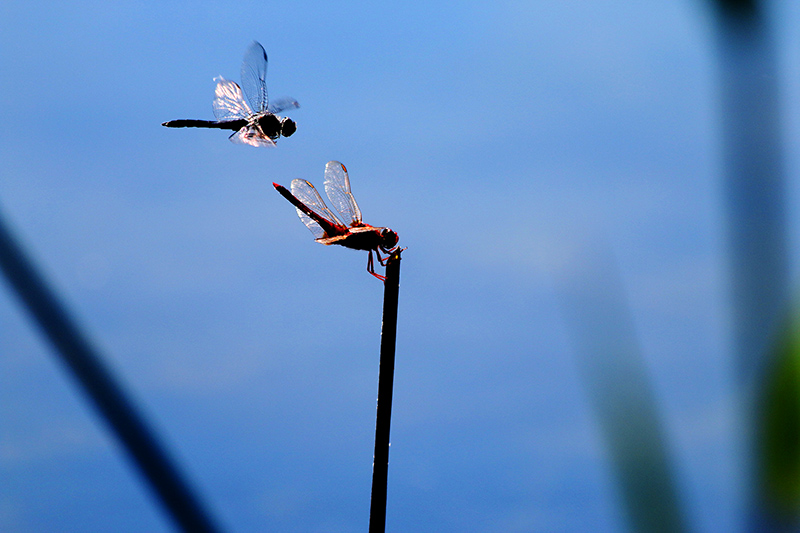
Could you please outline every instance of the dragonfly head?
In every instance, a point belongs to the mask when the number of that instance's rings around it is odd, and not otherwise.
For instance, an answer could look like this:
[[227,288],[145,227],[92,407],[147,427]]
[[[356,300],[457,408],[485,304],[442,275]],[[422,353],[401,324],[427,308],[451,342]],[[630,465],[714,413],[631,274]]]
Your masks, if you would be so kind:
[[295,133],[296,129],[296,123],[291,119],[287,117],[281,119],[281,133],[284,137],[288,137]]
[[380,233],[381,248],[387,251],[395,247],[399,239],[397,233],[392,230],[388,228],[383,228]]

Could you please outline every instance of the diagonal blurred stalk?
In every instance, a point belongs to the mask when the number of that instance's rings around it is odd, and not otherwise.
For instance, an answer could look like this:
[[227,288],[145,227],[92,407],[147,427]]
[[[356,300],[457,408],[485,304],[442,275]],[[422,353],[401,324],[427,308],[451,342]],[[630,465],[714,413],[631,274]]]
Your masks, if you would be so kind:
[[777,63],[774,47],[763,17],[754,2],[718,2],[730,6],[721,7],[718,22],[724,188],[728,222],[736,360],[736,376],[745,388],[750,391],[763,373],[766,351],[787,311],[788,283],[785,218],[785,188],[783,174],[783,156],[780,138],[780,117]]
[[602,432],[631,530],[639,532],[680,532],[686,529],[678,498],[656,400],[654,396],[616,267],[608,251],[594,244],[583,249],[584,255],[574,258],[571,265],[562,272],[561,293],[564,300],[566,317],[580,358],[580,367],[598,423]]
[[0,216],[0,268],[20,299],[56,350],[62,361],[72,373],[115,434],[176,524],[187,532],[217,532],[216,526],[149,427],[84,334],[18,244]]
[[763,485],[759,480],[764,473],[751,458],[763,445],[758,442],[755,431],[762,423],[758,406],[765,402],[757,395],[765,393],[765,385],[775,352],[771,348],[787,315],[789,293],[783,156],[780,133],[779,82],[776,52],[763,11],[763,3],[755,0],[715,0],[720,71],[721,114],[724,188],[727,214],[735,375],[744,427],[745,472],[748,530],[775,531],[782,529],[767,510]]

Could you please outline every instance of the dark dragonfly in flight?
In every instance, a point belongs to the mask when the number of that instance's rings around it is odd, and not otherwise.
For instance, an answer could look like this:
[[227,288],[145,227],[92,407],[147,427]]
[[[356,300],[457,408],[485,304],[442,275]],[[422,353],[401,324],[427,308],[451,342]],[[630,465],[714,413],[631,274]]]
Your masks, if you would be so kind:
[[213,104],[213,111],[217,121],[186,119],[173,120],[162,123],[163,126],[176,128],[187,127],[212,128],[235,131],[229,138],[234,143],[255,146],[273,146],[280,136],[289,137],[296,131],[296,123],[288,117],[277,116],[283,110],[300,107],[294,98],[280,98],[270,103],[265,80],[268,62],[267,55],[263,47],[255,40],[246,51],[241,68],[241,87],[235,82],[219,77],[213,79],[217,82]]

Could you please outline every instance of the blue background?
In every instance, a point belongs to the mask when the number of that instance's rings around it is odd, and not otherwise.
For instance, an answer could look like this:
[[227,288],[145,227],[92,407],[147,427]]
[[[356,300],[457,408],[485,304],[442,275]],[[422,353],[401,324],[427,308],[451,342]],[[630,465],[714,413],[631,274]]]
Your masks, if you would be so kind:
[[[191,2],[5,2],[0,8],[0,208],[166,443],[224,528],[234,531],[364,531],[368,520],[382,289],[365,271],[366,253],[318,245],[271,183],[303,178],[321,186],[327,160],[344,162],[366,222],[396,229],[403,247],[387,522],[388,531],[615,531],[624,529],[625,517],[564,309],[563,294],[572,285],[588,243],[603,243],[616,268],[660,414],[683,510],[696,531],[728,531],[741,523],[742,477],[730,351],[729,299],[722,198],[717,53],[711,9],[703,2],[571,2],[237,3]],[[170,531],[171,523],[4,282],[0,286],[0,528],[4,531]],[[289,112],[299,130],[272,150],[232,145],[220,131],[162,129],[160,122],[178,118],[212,119],[213,76],[238,80],[241,57],[253,38],[269,53],[268,86],[272,97],[293,96],[303,107]],[[786,2],[768,10],[779,52],[790,208],[796,204],[800,156],[800,6]],[[790,216],[792,244],[800,225]]]

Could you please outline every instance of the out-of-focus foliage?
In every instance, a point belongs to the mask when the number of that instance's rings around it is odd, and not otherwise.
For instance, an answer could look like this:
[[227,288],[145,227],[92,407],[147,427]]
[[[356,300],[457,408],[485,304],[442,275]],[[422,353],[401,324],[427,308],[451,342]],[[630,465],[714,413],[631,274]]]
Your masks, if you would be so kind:
[[715,3],[718,8],[725,14],[745,18],[757,15],[758,11],[758,4],[757,0],[717,0]]
[[763,502],[767,511],[776,514],[775,518],[782,522],[796,523],[800,517],[800,318],[795,317],[776,344],[771,357],[773,364],[765,380],[757,425],[757,451],[760,464],[759,472]]

